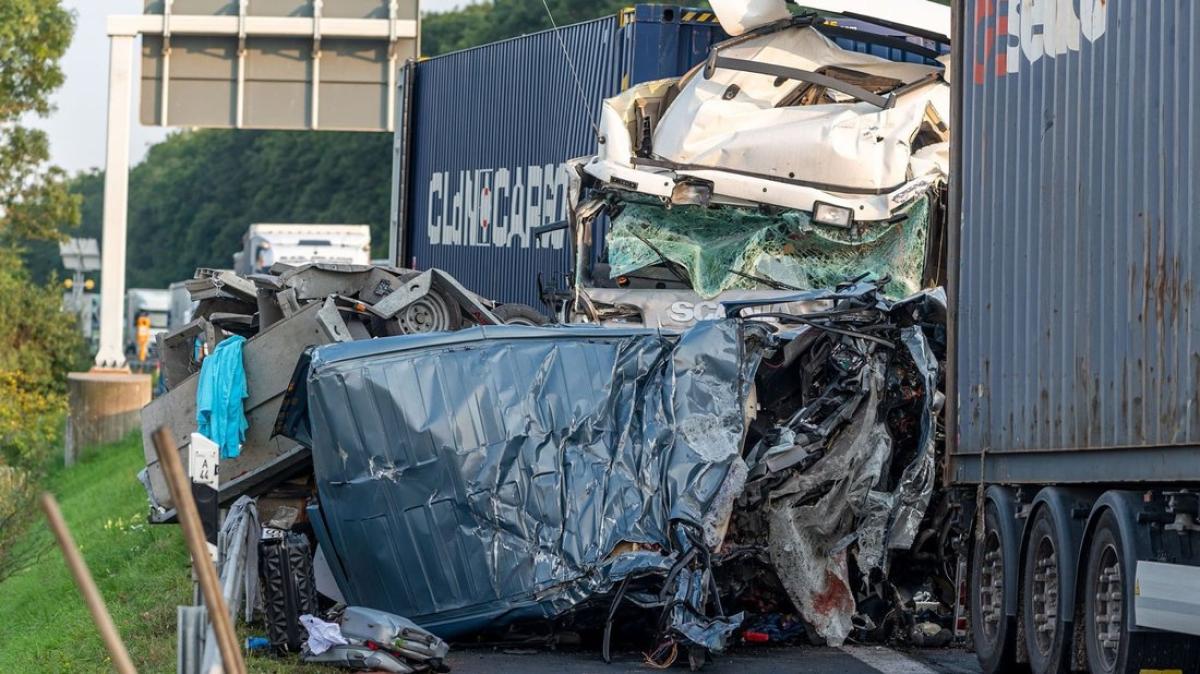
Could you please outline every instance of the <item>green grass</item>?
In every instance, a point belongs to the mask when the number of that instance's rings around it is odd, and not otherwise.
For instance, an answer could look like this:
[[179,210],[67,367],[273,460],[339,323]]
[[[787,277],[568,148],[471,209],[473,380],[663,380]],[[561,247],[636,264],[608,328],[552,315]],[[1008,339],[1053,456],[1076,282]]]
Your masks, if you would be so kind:
[[[137,667],[142,672],[173,672],[175,668],[176,606],[191,603],[190,566],[181,531],[177,526],[146,524],[147,497],[135,474],[145,464],[139,435],[116,444],[87,451],[79,463],[69,469],[57,469],[48,477],[46,487],[56,495],[68,524]],[[112,672],[110,661],[84,603],[57,549],[49,546],[37,564],[0,583],[0,672]],[[299,664],[293,660],[253,657],[248,663],[252,672],[333,671]],[[52,540],[41,517],[28,535],[47,545]],[[241,626],[240,635],[263,634],[262,628]]]

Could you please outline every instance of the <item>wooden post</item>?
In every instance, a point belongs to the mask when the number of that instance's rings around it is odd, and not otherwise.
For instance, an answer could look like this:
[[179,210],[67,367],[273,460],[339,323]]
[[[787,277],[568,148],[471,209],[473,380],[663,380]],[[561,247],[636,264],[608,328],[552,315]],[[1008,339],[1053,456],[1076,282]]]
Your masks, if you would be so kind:
[[56,500],[50,493],[43,493],[40,500],[41,506],[63,553],[67,565],[90,611],[94,622],[110,655],[115,670],[120,674],[136,674],[136,670],[87,566],[80,553],[66,524]]
[[247,674],[228,608],[223,597],[217,572],[209,554],[203,529],[187,476],[182,467],[177,447],[167,427],[158,427],[151,436],[170,491],[199,582],[218,643],[224,667],[225,674]]

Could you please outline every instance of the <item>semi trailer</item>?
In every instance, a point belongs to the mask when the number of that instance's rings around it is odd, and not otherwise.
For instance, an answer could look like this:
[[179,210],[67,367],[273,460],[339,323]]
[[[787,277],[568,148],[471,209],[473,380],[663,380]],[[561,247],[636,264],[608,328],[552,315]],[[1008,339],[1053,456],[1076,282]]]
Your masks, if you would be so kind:
[[969,563],[963,567],[973,643],[984,671],[1196,671],[1200,666],[1200,362],[1200,238],[1193,234],[1200,205],[1200,137],[1194,112],[1200,74],[1200,10],[1192,3],[1089,0],[1046,2],[981,0],[955,3],[954,106],[950,188],[948,370],[944,482],[963,506]]

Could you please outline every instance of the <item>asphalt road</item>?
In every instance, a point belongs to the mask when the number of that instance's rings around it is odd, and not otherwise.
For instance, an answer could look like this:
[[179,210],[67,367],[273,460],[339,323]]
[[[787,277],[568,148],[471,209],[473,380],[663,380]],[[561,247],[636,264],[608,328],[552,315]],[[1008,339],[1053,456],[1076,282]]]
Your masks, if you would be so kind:
[[[847,646],[841,649],[812,647],[752,648],[740,647],[706,665],[702,671],[706,674],[796,673],[815,674],[976,674],[980,671],[973,653],[958,649],[919,650],[902,652],[878,646]],[[451,651],[449,663],[454,674],[480,674],[496,672],[514,672],[520,674],[645,674],[658,671],[644,664],[639,653],[626,653],[615,656],[612,664],[606,665],[596,652],[501,651],[460,649]],[[686,659],[668,671],[687,672]]]

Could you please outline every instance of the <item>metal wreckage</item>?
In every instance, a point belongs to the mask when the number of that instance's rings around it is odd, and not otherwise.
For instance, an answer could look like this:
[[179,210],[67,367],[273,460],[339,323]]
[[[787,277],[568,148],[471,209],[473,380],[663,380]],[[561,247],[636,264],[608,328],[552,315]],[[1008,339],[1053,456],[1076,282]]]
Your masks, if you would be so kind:
[[[680,80],[645,84],[605,103],[599,155],[578,162],[571,227],[578,253],[573,293],[556,310],[564,326],[500,325],[502,310],[439,271],[305,266],[250,279],[201,273],[192,296],[210,302],[195,323],[163,340],[164,367],[171,390],[144,411],[147,429],[169,424],[185,451],[195,412],[196,343],[212,349],[223,334],[245,332],[248,428],[243,454],[222,466],[218,501],[258,494],[260,510],[285,486],[294,508],[261,519],[310,530],[342,602],[401,615],[444,639],[554,640],[567,633],[595,635],[605,651],[653,636],[645,657],[659,667],[685,659],[694,668],[737,641],[907,640],[923,645],[944,644],[958,628],[958,511],[938,490],[946,310],[940,282],[949,65],[944,50],[949,15],[921,0],[883,8],[920,24],[901,36],[877,35],[886,47],[907,46],[905,63],[841,49],[828,11],[869,1],[821,2],[823,15],[789,13],[780,2],[716,0],[712,6],[733,39],[715,48],[707,64]],[[156,518],[169,520],[171,504],[149,441],[145,482]],[[680,303],[708,301],[716,312],[675,316]],[[764,139],[791,138],[763,155]]]
[[771,617],[790,616],[815,638],[836,645],[853,635],[885,637],[913,627],[917,621],[949,626],[949,580],[941,577],[944,521],[928,516],[935,489],[945,315],[942,295],[933,290],[894,304],[879,294],[885,280],[864,281],[795,295],[786,299],[814,307],[809,313],[746,313],[756,302],[729,304],[729,317],[676,333],[644,328],[480,326],[452,333],[324,346],[309,353],[285,405],[285,432],[311,448],[319,498],[307,513],[346,601],[402,614],[446,639],[535,620],[603,630],[606,653],[618,611],[635,606],[655,625],[657,643],[648,657],[661,665],[684,651],[696,666],[707,652],[722,652],[739,631]]

